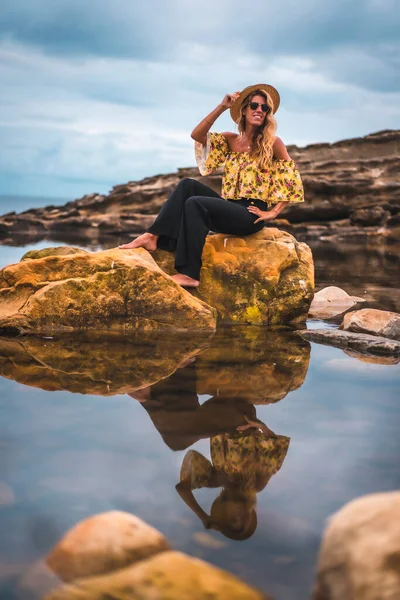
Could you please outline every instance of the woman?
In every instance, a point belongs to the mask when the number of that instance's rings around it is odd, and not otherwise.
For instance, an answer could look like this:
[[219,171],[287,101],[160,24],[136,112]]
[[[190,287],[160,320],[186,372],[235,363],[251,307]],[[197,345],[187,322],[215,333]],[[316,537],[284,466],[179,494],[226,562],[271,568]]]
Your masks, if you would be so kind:
[[[300,176],[283,143],[276,135],[276,122],[273,115],[279,107],[280,98],[276,88],[266,84],[256,84],[233,94],[227,94],[219,105],[194,128],[191,137],[195,140],[196,158],[201,175],[209,175],[225,163],[222,185],[222,197],[213,190],[196,180],[187,178],[181,180],[164,205],[155,221],[146,233],[119,248],[126,249],[142,247],[153,252],[157,247],[176,252],[175,269],[179,272],[171,277],[181,286],[194,288],[199,286],[202,250],[209,230],[216,232],[241,236],[249,235],[261,230],[265,222],[277,217],[288,203],[305,201]],[[240,133],[225,132],[220,134],[208,132],[216,120],[228,107]]]

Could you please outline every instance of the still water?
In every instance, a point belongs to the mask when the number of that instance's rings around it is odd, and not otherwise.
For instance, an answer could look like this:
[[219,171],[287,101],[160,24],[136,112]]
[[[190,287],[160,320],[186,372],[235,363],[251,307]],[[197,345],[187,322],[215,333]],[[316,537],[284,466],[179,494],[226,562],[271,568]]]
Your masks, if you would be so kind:
[[[400,439],[399,366],[365,362],[336,349],[306,342],[296,332],[246,327],[220,329],[215,336],[164,335],[97,338],[93,335],[74,335],[48,338],[0,338],[0,533],[0,599],[40,598],[26,583],[27,574],[71,526],[87,516],[115,508],[133,513],[165,533],[173,547],[227,569],[279,600],[302,600],[310,597],[322,531],[329,515],[356,496],[400,488]],[[398,304],[390,256],[382,275],[366,271],[349,280],[358,293],[365,291],[371,306],[388,299],[384,309]],[[338,259],[332,272],[317,260],[316,270],[328,283],[343,284]],[[238,430],[250,420],[273,431],[278,437],[267,439],[253,429]],[[13,252],[16,260],[29,248],[9,248],[7,262]],[[309,322],[308,327],[329,327],[333,324]]]

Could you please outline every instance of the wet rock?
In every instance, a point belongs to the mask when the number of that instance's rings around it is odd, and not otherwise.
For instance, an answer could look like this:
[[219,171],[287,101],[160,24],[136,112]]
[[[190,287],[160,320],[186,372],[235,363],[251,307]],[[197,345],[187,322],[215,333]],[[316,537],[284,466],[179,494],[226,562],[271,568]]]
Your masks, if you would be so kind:
[[128,250],[111,249],[101,252],[91,253],[85,252],[62,255],[55,253],[35,259],[26,260],[6,267],[0,271],[0,330],[24,333],[40,333],[91,329],[111,331],[147,330],[214,330],[216,322],[215,310],[180,287],[158,267],[148,252],[144,249]]
[[384,337],[400,341],[400,314],[388,311],[367,308],[357,311],[353,311],[345,315],[341,329],[347,331],[351,331],[370,334]]
[[338,287],[334,286],[328,286],[315,294],[310,307],[309,316],[314,319],[328,319],[342,313],[351,308],[358,302],[364,302],[364,299],[348,295],[345,291]]
[[[288,233],[274,228],[267,228],[255,234],[244,238],[220,234],[208,236],[203,252],[200,285],[194,295],[217,309],[219,321],[223,323],[242,324],[283,324],[293,322],[301,322],[306,319],[314,288],[314,266],[310,248],[305,244],[300,243]],[[168,273],[173,273],[173,254],[158,249],[154,254],[155,261]]]
[[84,577],[90,577],[115,571],[159,553],[167,550],[169,545],[165,537],[155,529],[133,515],[118,511],[111,511],[90,517],[80,522],[68,532],[64,536],[46,558],[46,562],[50,569],[64,581],[69,581]]
[[386,338],[373,336],[367,334],[344,331],[333,329],[323,329],[317,330],[302,331],[300,334],[302,338],[310,341],[340,348],[354,350],[366,354],[382,356],[391,355],[396,357],[400,357],[400,342]]
[[164,552],[156,556],[141,562],[134,566],[114,573],[106,577],[100,577],[81,580],[55,591],[46,597],[45,600],[102,600],[109,598],[115,600],[190,600],[256,600],[268,600],[268,596],[259,592],[228,573],[212,566],[201,560],[189,557],[179,552]]
[[331,518],[325,531],[319,558],[317,580],[312,600],[394,600],[400,597],[400,492],[389,492],[362,497],[349,503]]
[[66,390],[75,393],[107,396],[129,393],[136,389],[151,385],[169,376],[185,361],[194,357],[208,346],[213,333],[182,333],[174,332],[174,340],[165,339],[162,335],[133,332],[128,335],[97,335],[91,332],[81,332],[71,335],[64,334],[58,338],[45,339],[32,336],[23,336],[16,339],[8,337],[0,337],[0,375],[26,385],[49,391]]
[[370,208],[364,208],[353,211],[350,218],[352,224],[372,226],[370,225],[378,225],[382,223],[384,219],[390,215],[389,211],[385,211],[382,206],[375,206]]

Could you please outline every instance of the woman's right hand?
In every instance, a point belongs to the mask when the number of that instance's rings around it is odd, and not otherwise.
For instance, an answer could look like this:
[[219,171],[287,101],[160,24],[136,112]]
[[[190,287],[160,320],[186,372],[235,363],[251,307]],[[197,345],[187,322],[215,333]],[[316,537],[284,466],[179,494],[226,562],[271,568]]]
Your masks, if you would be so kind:
[[239,92],[235,92],[232,94],[226,94],[223,99],[221,103],[221,105],[225,107],[226,108],[231,108],[231,107],[239,96],[241,92],[237,91]]

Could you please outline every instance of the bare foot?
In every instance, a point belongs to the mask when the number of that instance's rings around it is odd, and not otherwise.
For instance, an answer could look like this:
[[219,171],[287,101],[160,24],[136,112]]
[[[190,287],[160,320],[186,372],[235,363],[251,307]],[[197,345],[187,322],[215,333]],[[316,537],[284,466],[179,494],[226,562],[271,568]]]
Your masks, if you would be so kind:
[[172,275],[171,278],[182,287],[194,288],[198,287],[200,282],[184,274],[178,273],[179,274]]
[[157,248],[157,244],[158,236],[150,233],[144,233],[129,243],[119,246],[120,249],[144,248],[149,251],[155,251]]

